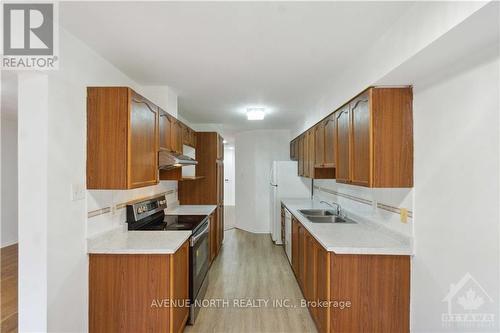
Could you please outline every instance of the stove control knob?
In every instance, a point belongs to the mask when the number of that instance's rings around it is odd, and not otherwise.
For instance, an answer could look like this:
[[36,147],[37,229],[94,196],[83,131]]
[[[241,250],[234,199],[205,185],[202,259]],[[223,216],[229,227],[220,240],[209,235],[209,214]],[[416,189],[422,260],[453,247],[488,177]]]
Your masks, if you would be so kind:
[[143,211],[143,208],[142,207],[138,207],[137,211],[140,215]]

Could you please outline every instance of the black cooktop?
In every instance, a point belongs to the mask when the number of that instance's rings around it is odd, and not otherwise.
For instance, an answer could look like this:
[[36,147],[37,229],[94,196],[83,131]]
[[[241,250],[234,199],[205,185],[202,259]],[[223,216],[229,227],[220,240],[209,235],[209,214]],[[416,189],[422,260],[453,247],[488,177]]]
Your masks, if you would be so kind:
[[199,225],[207,219],[207,215],[165,215],[162,220],[158,219],[147,224],[143,225],[135,230],[190,230],[195,231]]

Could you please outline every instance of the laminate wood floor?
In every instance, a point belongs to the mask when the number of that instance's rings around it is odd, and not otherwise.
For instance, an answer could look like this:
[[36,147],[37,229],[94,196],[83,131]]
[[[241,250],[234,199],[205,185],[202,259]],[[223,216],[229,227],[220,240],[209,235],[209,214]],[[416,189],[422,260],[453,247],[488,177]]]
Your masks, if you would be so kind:
[[1,314],[1,321],[0,332],[4,333],[17,332],[18,326],[18,248],[16,244],[0,249],[1,275],[0,290],[1,306],[0,310]]
[[[185,332],[250,332],[254,333],[263,332],[317,332],[314,323],[307,309],[300,306],[302,295],[291,268],[282,247],[273,244],[268,234],[254,234],[236,229],[225,231],[224,244],[218,257],[213,263],[208,276],[209,282],[206,299],[218,303],[221,307],[208,307],[202,308],[194,326],[187,326]],[[273,301],[289,299],[289,307],[274,306]],[[246,305],[250,302],[257,306],[260,301],[261,307],[243,307],[234,305],[235,300],[241,305]],[[228,307],[222,307],[222,300],[228,300]],[[268,300],[267,306],[264,305],[264,300]]]

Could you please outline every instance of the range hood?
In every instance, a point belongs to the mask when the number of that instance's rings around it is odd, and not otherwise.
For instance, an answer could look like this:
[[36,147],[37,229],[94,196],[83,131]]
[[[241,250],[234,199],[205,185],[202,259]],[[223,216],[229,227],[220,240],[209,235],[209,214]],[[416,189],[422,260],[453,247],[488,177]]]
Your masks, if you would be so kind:
[[159,169],[166,170],[172,169],[178,167],[193,165],[195,165],[199,162],[188,156],[182,154],[166,151],[160,151],[158,161]]

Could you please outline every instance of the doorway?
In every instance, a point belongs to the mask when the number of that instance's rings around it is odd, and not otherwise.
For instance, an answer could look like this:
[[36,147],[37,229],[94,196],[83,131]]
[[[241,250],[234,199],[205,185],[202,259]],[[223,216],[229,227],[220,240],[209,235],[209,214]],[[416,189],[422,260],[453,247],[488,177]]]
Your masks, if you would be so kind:
[[235,156],[234,145],[228,144],[224,148],[224,214],[225,218],[224,225],[224,229],[226,230],[234,228],[235,224],[235,178],[234,180],[235,172]]

